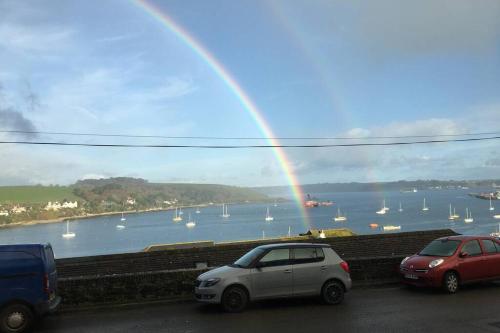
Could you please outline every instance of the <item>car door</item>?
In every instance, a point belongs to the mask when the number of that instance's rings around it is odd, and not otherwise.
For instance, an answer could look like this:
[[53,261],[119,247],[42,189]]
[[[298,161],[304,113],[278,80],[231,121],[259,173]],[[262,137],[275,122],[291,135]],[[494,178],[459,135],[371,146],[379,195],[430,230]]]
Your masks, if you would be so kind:
[[474,239],[466,242],[462,247],[460,253],[467,253],[466,257],[459,256],[458,263],[458,270],[462,281],[465,282],[482,279],[487,275],[486,270],[484,266],[484,260],[481,248],[478,240]]
[[327,273],[328,267],[326,263],[324,254],[322,249],[317,247],[297,247],[292,250],[293,276],[293,295],[308,295],[319,294]]
[[500,277],[500,253],[497,249],[497,246],[500,250],[500,246],[495,245],[496,242],[490,239],[482,239],[481,242],[484,254],[484,265],[486,270],[487,278],[491,278]]
[[284,297],[292,295],[293,283],[293,270],[290,257],[290,249],[287,248],[270,249],[257,263],[255,268],[252,268],[252,298],[257,299],[276,297]]

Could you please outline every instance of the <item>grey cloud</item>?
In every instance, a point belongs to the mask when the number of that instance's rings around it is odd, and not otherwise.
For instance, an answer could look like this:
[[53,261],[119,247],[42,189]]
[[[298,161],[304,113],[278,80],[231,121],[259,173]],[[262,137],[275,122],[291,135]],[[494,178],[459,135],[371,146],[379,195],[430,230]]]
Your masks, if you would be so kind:
[[[36,131],[34,124],[21,113],[12,109],[0,109],[0,129],[5,130],[15,131],[32,132]],[[24,134],[28,137],[33,137],[35,134]]]

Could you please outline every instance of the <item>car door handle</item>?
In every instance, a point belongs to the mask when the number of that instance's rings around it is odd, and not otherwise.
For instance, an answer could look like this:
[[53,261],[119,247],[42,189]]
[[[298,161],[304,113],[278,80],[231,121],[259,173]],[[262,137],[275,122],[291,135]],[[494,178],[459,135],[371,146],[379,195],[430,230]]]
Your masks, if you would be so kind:
[[290,273],[293,271],[291,269],[288,269],[284,270],[284,273]]
[[320,266],[321,270],[327,270],[328,267],[326,266],[321,266],[321,268]]

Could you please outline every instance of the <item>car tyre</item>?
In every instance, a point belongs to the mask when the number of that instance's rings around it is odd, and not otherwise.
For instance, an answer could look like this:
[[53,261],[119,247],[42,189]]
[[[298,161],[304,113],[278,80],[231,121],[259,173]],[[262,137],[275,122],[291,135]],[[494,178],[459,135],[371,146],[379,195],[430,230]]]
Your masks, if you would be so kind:
[[323,302],[330,305],[334,305],[339,304],[343,301],[344,297],[344,288],[343,286],[340,282],[332,280],[331,281],[327,281],[323,286],[321,293],[322,298]]
[[32,310],[27,306],[23,304],[11,304],[3,309],[0,314],[0,332],[5,333],[17,333],[30,331],[32,327],[34,320],[34,315]]
[[443,280],[443,287],[446,292],[452,294],[457,292],[459,287],[459,278],[457,274],[457,273],[450,271],[445,274]]
[[225,312],[236,313],[241,312],[244,310],[248,303],[249,298],[247,292],[241,287],[237,286],[228,287],[224,292],[222,296],[222,300],[221,304]]

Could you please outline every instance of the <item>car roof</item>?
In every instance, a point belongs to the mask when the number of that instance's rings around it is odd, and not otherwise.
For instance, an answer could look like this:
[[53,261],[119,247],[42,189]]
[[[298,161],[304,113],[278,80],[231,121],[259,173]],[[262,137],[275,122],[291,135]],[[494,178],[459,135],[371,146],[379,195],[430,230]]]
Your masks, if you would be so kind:
[[328,248],[332,247],[328,244],[320,243],[277,243],[275,244],[268,244],[259,246],[258,248],[265,249],[286,248],[298,248],[309,247],[324,248]]
[[497,239],[497,238],[490,236],[469,235],[468,235],[459,235],[455,236],[451,236],[438,238],[438,240],[442,240],[446,239],[451,240],[455,240],[464,241],[478,239]]

